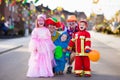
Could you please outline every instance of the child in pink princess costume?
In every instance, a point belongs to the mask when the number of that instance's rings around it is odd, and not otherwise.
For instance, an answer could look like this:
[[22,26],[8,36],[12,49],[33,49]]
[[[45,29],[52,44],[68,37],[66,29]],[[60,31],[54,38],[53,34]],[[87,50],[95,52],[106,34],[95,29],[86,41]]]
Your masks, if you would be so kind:
[[31,37],[31,39],[29,45],[29,49],[31,53],[28,65],[29,66],[28,68],[27,77],[52,77],[54,76],[53,71],[54,70],[52,70],[55,63],[54,62],[54,56],[53,51],[55,48],[55,47],[51,39],[51,35],[48,29],[49,28],[47,28],[44,26],[46,18],[47,17],[43,14],[39,15],[38,14],[35,27],[32,32]]

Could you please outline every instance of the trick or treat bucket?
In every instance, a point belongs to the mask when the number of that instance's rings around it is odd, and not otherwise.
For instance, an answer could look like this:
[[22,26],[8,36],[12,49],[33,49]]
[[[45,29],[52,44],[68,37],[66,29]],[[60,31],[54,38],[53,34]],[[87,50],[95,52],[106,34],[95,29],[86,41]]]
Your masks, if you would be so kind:
[[56,59],[60,59],[62,56],[62,47],[58,46],[56,46],[54,55]]
[[93,62],[97,62],[100,58],[100,53],[96,50],[92,50],[92,51],[88,53],[88,55],[89,59]]

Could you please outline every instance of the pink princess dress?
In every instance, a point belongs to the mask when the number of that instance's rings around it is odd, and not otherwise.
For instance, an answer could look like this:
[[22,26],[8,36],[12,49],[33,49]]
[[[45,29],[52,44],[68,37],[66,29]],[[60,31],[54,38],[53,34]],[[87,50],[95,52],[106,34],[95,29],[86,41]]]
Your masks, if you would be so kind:
[[51,35],[49,31],[46,27],[41,27],[43,28],[34,28],[34,30],[32,32],[31,39],[29,44],[29,48],[31,53],[28,65],[29,65],[28,71],[27,73],[27,77],[50,77],[54,76],[53,71],[53,66],[55,65],[54,58],[53,49],[54,51],[55,47],[51,39]]

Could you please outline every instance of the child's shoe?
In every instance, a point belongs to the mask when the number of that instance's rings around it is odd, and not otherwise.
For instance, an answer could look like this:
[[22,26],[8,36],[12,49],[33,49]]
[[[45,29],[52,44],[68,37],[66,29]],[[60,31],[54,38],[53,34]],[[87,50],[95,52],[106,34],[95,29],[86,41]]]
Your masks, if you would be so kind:
[[58,75],[59,75],[59,72],[56,72],[53,74]]
[[60,71],[59,74],[62,75],[63,75],[63,71]]
[[72,72],[72,67],[70,65],[67,69],[67,74],[71,74]]
[[81,77],[85,74],[82,73],[78,73],[80,74],[75,74],[76,77]]
[[91,77],[91,74],[84,74],[85,77]]

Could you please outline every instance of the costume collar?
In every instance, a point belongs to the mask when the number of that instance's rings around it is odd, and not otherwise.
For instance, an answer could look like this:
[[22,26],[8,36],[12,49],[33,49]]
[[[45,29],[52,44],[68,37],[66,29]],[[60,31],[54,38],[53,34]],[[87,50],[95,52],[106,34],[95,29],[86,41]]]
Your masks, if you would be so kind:
[[54,34],[53,32],[52,36],[56,36],[56,31],[54,31]]

